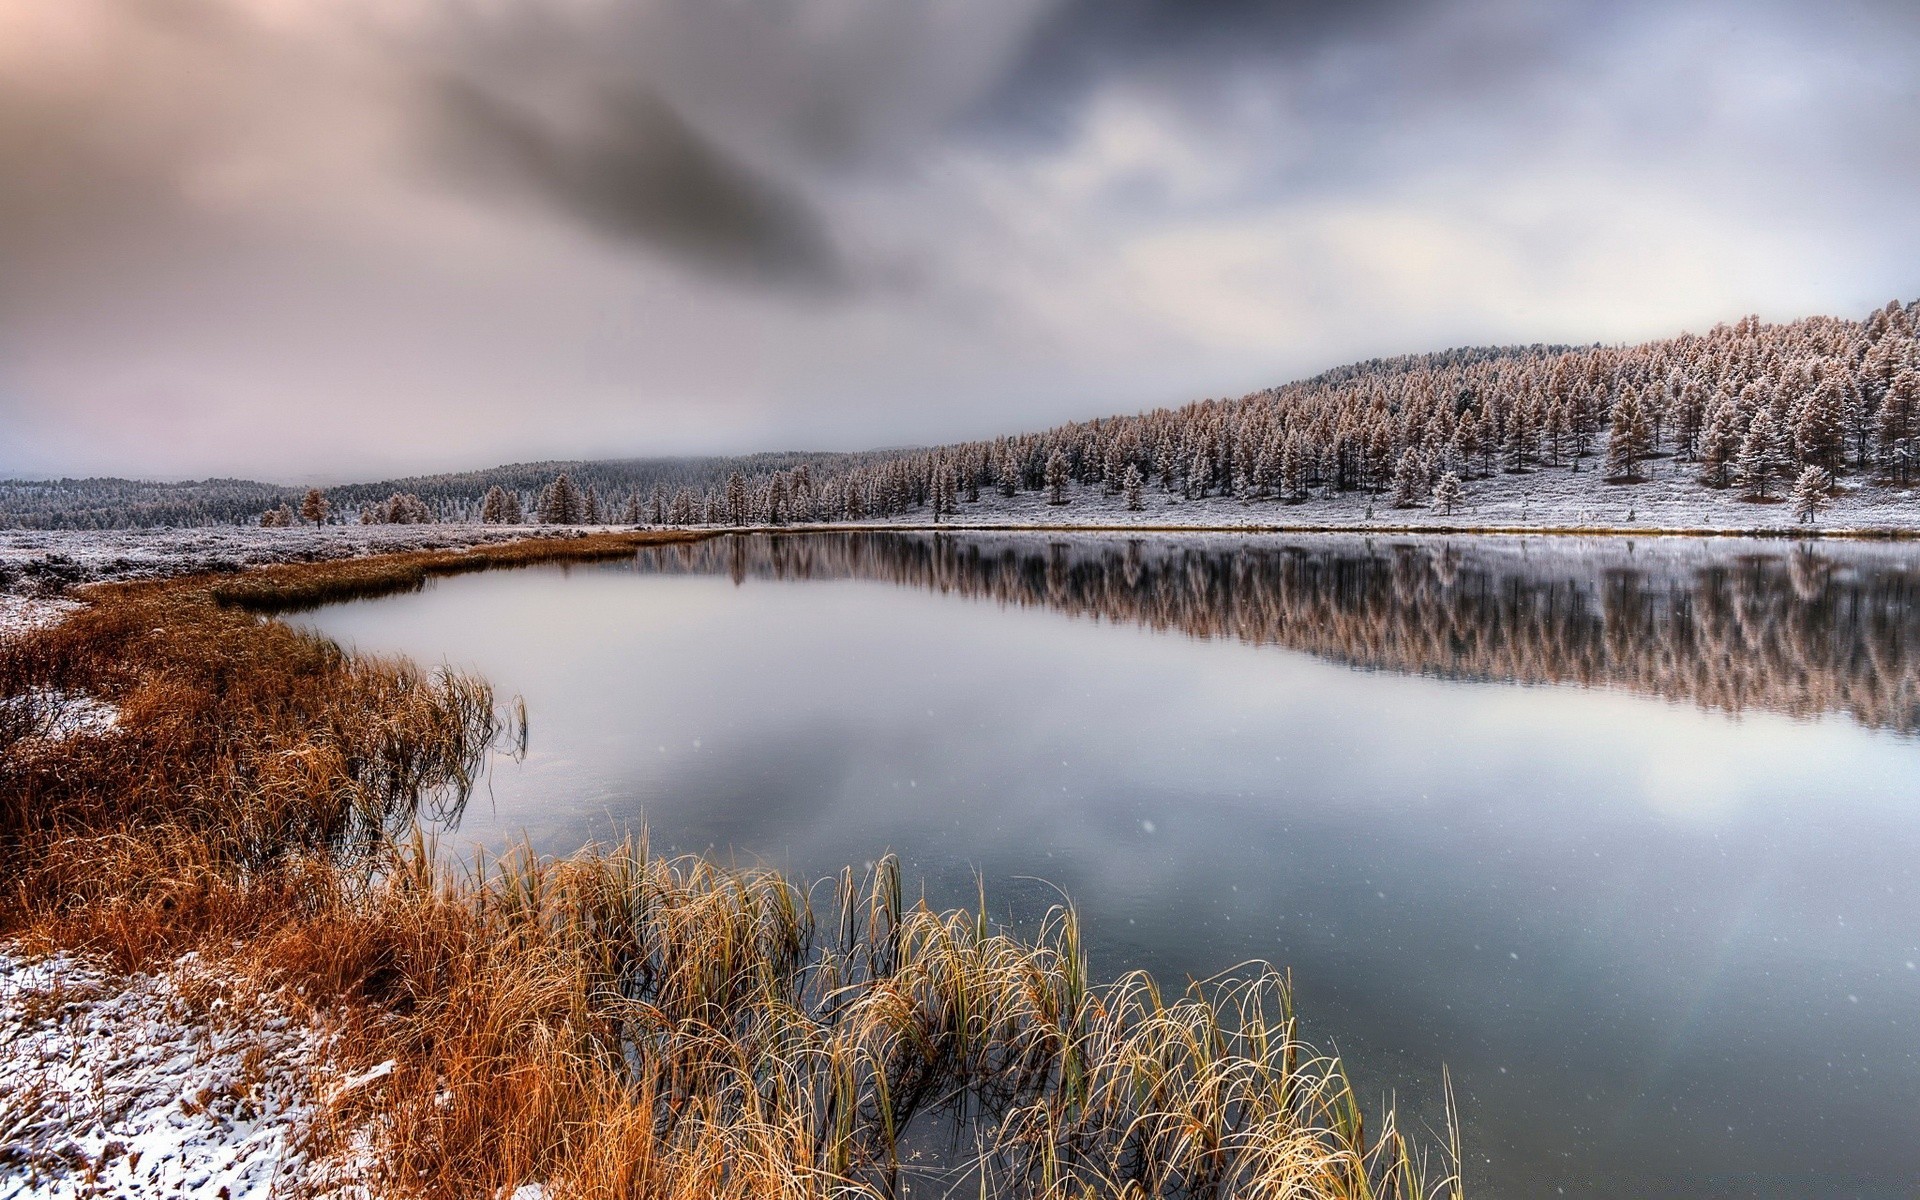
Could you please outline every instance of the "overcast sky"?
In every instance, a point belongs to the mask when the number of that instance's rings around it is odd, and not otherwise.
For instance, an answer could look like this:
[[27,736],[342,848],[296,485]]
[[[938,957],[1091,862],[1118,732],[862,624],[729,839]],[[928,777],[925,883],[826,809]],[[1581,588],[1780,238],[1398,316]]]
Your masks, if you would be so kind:
[[1904,0],[1817,3],[1288,0],[0,0],[0,474],[238,475],[319,482],[539,458],[923,444],[1256,389],[1359,357],[1485,342],[1637,340],[1742,315],[1849,314],[1920,291],[1920,6]]

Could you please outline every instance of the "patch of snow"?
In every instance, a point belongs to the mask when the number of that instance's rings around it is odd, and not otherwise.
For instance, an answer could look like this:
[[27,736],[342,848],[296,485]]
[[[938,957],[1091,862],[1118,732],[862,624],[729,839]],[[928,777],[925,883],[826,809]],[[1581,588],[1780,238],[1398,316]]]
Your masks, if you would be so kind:
[[117,706],[83,694],[66,692],[49,688],[33,688],[20,695],[0,698],[0,711],[24,709],[33,720],[33,729],[25,736],[46,743],[61,743],[79,737],[99,736],[112,732],[118,725],[120,714]]
[[210,974],[188,955],[167,975],[117,977],[71,956],[30,959],[0,945],[0,1200],[78,1200],[82,1197],[185,1197],[209,1200],[265,1200],[301,1180],[308,1164],[300,1133],[315,1112],[310,1085],[326,1045],[322,1032],[266,1002],[239,1010],[218,996],[202,1006],[188,1000]]
[[69,613],[82,606],[77,601],[13,594],[0,591],[0,640],[22,633],[56,624]]

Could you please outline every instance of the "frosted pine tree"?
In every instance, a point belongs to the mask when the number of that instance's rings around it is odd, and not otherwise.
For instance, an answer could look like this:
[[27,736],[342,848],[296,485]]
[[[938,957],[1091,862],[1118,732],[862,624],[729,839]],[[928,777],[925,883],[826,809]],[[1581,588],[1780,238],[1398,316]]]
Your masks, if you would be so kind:
[[1413,507],[1419,503],[1426,490],[1426,468],[1417,451],[1409,448],[1402,455],[1394,472],[1392,501],[1393,507],[1401,508]]
[[562,473],[542,492],[537,515],[542,524],[580,524],[584,516],[584,500],[567,473]]
[[1291,504],[1303,501],[1306,496],[1306,454],[1299,438],[1290,435],[1283,448],[1280,465],[1280,489],[1283,499]]
[[725,488],[725,505],[728,523],[737,526],[745,525],[750,520],[750,508],[747,485],[744,476],[736,470],[727,477]]
[[1645,408],[1637,392],[1629,388],[1619,397],[1613,408],[1607,452],[1606,469],[1609,479],[1636,482],[1638,464],[1650,450],[1651,432]]
[[1740,448],[1740,439],[1735,426],[1737,415],[1733,401],[1729,398],[1710,409],[1699,443],[1700,482],[1712,487],[1726,487],[1729,482],[1729,470]]
[[1785,470],[1786,462],[1780,448],[1779,439],[1770,409],[1762,407],[1754,416],[1740,450],[1738,467],[1745,492],[1750,498],[1766,499],[1770,484]]
[[1003,449],[1000,459],[998,478],[998,484],[1002,497],[1012,498],[1021,487],[1023,471],[1013,450],[1009,447]]
[[1883,468],[1895,472],[1902,485],[1909,481],[1916,447],[1916,438],[1920,436],[1920,371],[1907,369],[1898,373],[1887,386],[1877,417],[1877,435],[1880,462]]
[[631,526],[640,526],[643,522],[642,503],[637,490],[629,493],[621,515],[621,520],[623,524]]
[[1129,463],[1123,476],[1123,487],[1126,509],[1130,511],[1142,511],[1145,507],[1143,495],[1143,478],[1137,466]]
[[649,523],[655,525],[663,525],[667,523],[670,503],[667,491],[664,484],[656,482],[651,489],[648,502]]
[[603,517],[596,488],[593,484],[589,484],[585,491],[581,506],[581,523],[591,525],[598,525],[603,523]]
[[1797,522],[1810,524],[1814,522],[1817,513],[1829,505],[1833,479],[1829,472],[1819,466],[1809,465],[1800,474],[1790,495],[1790,506]]
[[1803,461],[1833,470],[1838,469],[1845,451],[1846,434],[1845,419],[1847,403],[1846,389],[1836,374],[1828,374],[1805,400],[1794,427],[1794,446]]
[[481,510],[481,519],[483,523],[494,524],[507,524],[507,491],[497,484],[490,487],[482,501]]
[[1044,480],[1049,496],[1048,503],[1057,506],[1067,504],[1066,487],[1069,476],[1068,460],[1064,452],[1056,447],[1046,461]]
[[300,510],[301,517],[317,527],[326,523],[331,511],[331,503],[320,488],[310,488],[303,498]]
[[1448,471],[1441,476],[1433,491],[1432,503],[1434,510],[1445,515],[1452,515],[1456,507],[1464,501],[1464,491],[1459,476],[1452,471]]

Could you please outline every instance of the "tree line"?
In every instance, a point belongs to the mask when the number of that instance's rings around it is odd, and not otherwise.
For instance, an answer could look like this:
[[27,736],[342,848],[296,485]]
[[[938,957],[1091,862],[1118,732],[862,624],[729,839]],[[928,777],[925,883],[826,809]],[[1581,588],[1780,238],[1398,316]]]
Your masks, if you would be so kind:
[[[1039,432],[909,450],[571,463],[538,463],[329,489],[335,512],[345,519],[704,525],[774,525],[921,516],[938,523],[989,497],[1039,496],[1052,505],[1071,505],[1090,492],[1137,510],[1152,499],[1287,504],[1313,499],[1454,509],[1491,475],[1508,476],[1523,492],[1562,473],[1592,472],[1627,497],[1655,459],[1683,464],[1699,487],[1769,502],[1791,494],[1797,514],[1811,518],[1836,484],[1849,479],[1905,487],[1920,473],[1920,303],[1891,302],[1860,320],[1821,316],[1770,325],[1753,316],[1700,333],[1628,346],[1480,348],[1357,363],[1285,386],[1140,414],[1069,423]],[[121,479],[0,482],[0,526],[51,527],[245,522],[301,502],[301,491],[236,480],[149,485]]]

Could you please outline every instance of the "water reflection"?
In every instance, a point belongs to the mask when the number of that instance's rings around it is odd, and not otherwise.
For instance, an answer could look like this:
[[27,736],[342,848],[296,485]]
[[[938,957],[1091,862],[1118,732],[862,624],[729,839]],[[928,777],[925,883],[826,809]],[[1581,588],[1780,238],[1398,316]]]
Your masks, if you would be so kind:
[[1879,548],[1774,548],[1691,542],[1666,547],[1602,542],[1379,541],[1344,538],[1303,541],[1005,537],[846,534],[742,537],[647,551],[637,561],[643,571],[782,580],[866,579],[1185,634],[1291,648],[1350,665],[1456,679],[1619,688],[1732,713],[1758,709],[1802,716],[1843,712],[1869,728],[1920,731],[1920,573],[1911,554]]
[[977,872],[1001,916],[1035,915],[1063,888],[1082,909],[1098,973],[1143,967],[1174,981],[1261,957],[1294,970],[1311,1038],[1338,1046],[1367,1088],[1401,1087],[1402,1108],[1428,1114],[1443,1063],[1460,1087],[1477,1196],[1913,1195],[1920,1187],[1920,776],[1914,693],[1914,568],[1902,547],[1473,540],[1078,538],[905,535],[739,537],[571,571],[545,568],[443,580],[422,593],[331,608],[310,619],[343,641],[476,669],[532,709],[530,758],[496,770],[458,836],[495,844],[524,832],[552,851],[646,822],[657,845],[761,858],[814,878],[895,850],[935,903],[970,903]]

